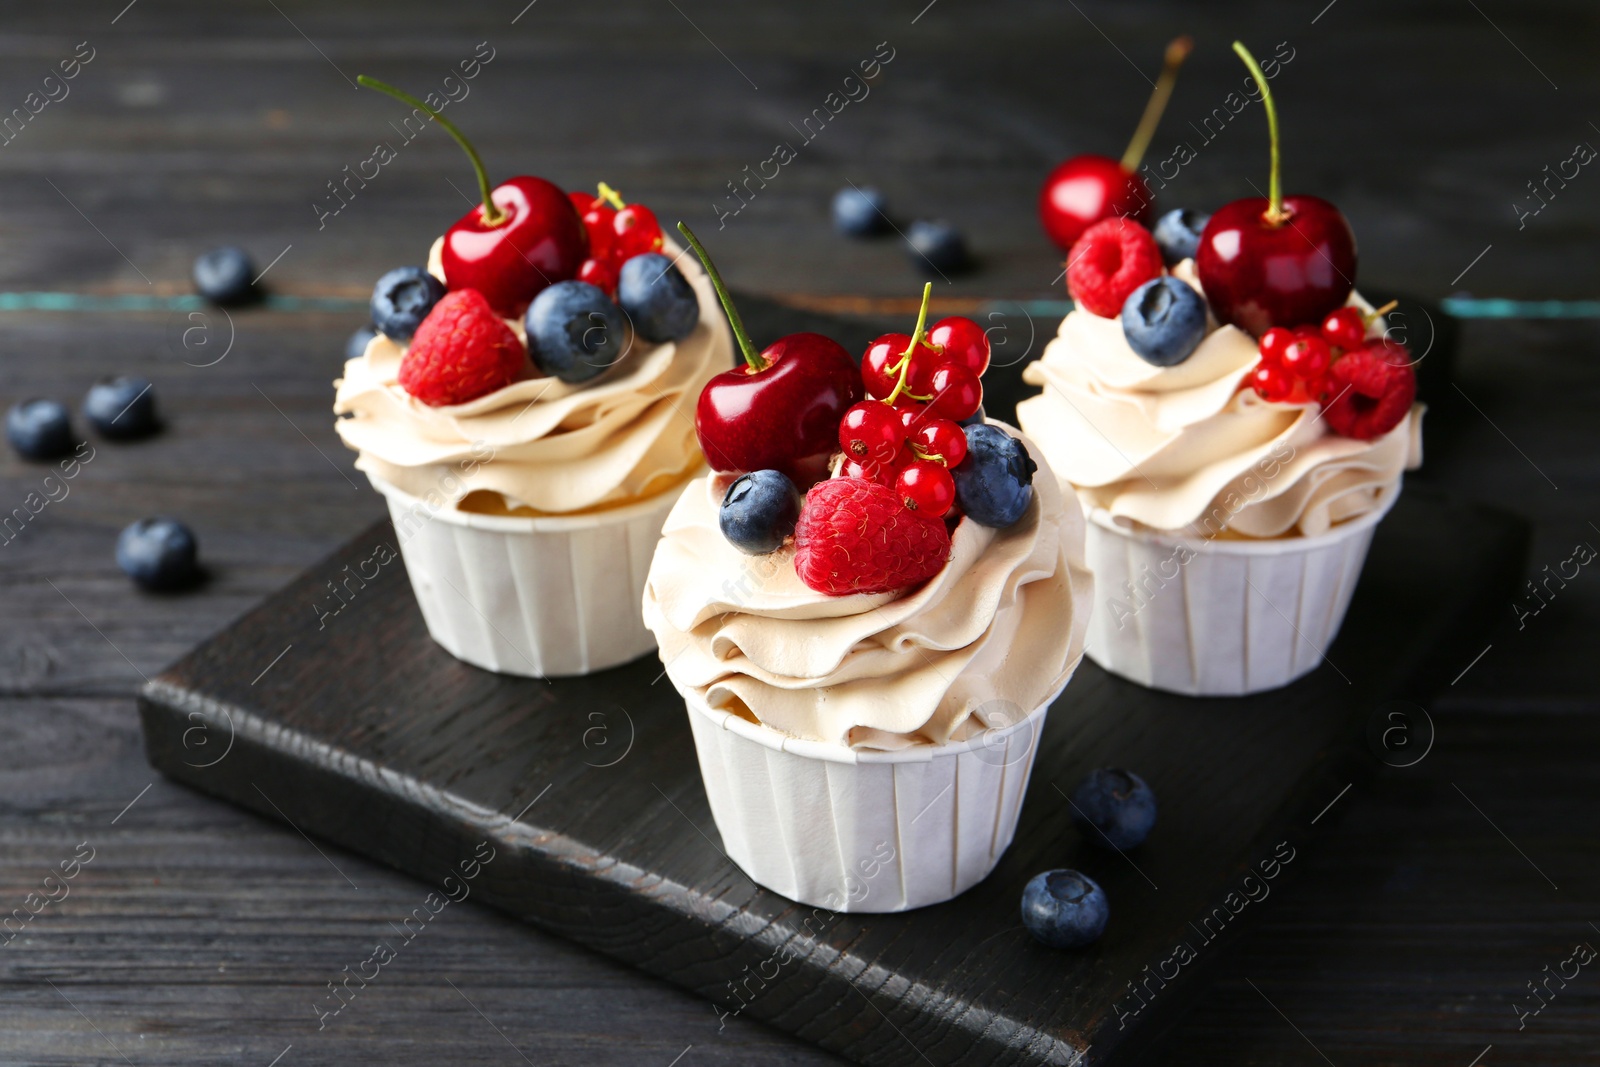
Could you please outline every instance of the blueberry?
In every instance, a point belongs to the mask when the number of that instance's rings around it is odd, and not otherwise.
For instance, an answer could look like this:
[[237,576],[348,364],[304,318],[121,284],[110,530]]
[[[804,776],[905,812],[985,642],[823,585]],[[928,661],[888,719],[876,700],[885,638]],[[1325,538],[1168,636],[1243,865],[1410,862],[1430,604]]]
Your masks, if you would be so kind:
[[886,198],[882,192],[874,187],[859,188],[852,186],[838,191],[833,198],[831,211],[834,228],[842,235],[854,237],[868,237],[878,235],[889,229]]
[[736,547],[747,554],[760,555],[775,551],[795,529],[803,500],[792,481],[780,471],[760,470],[743,475],[729,486],[719,510],[719,525],[725,537]]
[[994,528],[1008,527],[1020,519],[1033,499],[1032,479],[1037,466],[1021,441],[992,425],[973,425],[965,428],[968,445],[968,456],[951,472],[956,484],[958,500],[964,512],[977,523]]
[[916,220],[910,226],[907,237],[910,258],[914,266],[927,273],[958,272],[969,266],[970,262],[964,239],[956,228],[943,220]]
[[1196,256],[1201,235],[1210,218],[1209,214],[1203,214],[1187,209],[1174,209],[1160,216],[1152,233],[1169,268],[1182,261]]
[[30,399],[17,404],[9,410],[6,421],[6,435],[13,448],[21,455],[29,459],[46,460],[61,456],[72,451],[75,445],[68,412],[65,406],[54,400],[42,399]]
[[193,267],[193,279],[200,296],[219,305],[234,305],[247,302],[256,294],[252,281],[256,274],[253,263],[247,253],[235,246],[223,246],[206,252],[197,258]]
[[1204,339],[1207,324],[1205,300],[1183,280],[1163,275],[1145,283],[1128,296],[1121,311],[1121,323],[1126,340],[1134,352],[1147,362],[1159,367],[1173,367],[1185,361]]
[[1157,808],[1154,793],[1141,777],[1118,768],[1099,768],[1092,771],[1072,794],[1072,817],[1088,841],[1101,846],[1123,850],[1135,847],[1146,839],[1156,820]]
[[88,391],[83,406],[83,415],[92,427],[107,438],[130,439],[150,435],[158,429],[155,401],[151,383],[146,379],[134,376],[121,376],[96,382]]
[[370,303],[372,325],[380,332],[395,340],[408,340],[437,302],[445,295],[446,289],[440,281],[421,267],[407,266],[394,269],[381,276],[374,288]]
[[1023,925],[1034,938],[1048,947],[1060,949],[1082,948],[1094,942],[1103,934],[1109,918],[1108,901],[1101,887],[1087,876],[1069,869],[1058,869],[1037,874],[1027,884],[1021,897],[1021,914]]
[[361,327],[354,331],[346,341],[345,350],[345,360],[362,358],[368,345],[377,335],[377,331],[369,324]]
[[176,520],[168,518],[147,518],[134,522],[123,530],[117,540],[116,557],[119,567],[138,584],[148,589],[159,591],[171,591],[193,584],[199,575],[196,538],[188,528]]
[[567,382],[581,382],[596,376],[614,364],[622,352],[625,336],[624,317],[620,308],[598,288],[588,283],[568,280],[551,285],[539,293],[526,312],[525,321],[530,357],[541,372]]
[[966,419],[960,421],[959,425],[965,427],[984,424],[986,420],[986,412],[981,402],[974,413]]
[[618,303],[629,316],[636,334],[653,344],[681,340],[691,332],[699,321],[699,303],[695,291],[670,258],[658,253],[644,253],[632,257],[625,262],[620,272],[617,290]]

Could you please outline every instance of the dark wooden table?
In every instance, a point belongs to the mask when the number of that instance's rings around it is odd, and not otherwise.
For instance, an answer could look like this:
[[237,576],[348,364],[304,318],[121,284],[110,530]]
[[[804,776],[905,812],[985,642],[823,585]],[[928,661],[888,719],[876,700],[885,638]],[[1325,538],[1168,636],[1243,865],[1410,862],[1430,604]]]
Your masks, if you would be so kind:
[[[144,762],[131,695],[138,683],[383,513],[331,431],[331,382],[359,310],[317,310],[315,298],[361,299],[382,269],[418,259],[472,187],[459,152],[436,130],[419,136],[319,229],[316,202],[393,132],[398,109],[349,83],[360,72],[428,91],[486,41],[494,56],[447,112],[472,131],[497,174],[533,170],[572,188],[601,179],[696,227],[743,288],[813,305],[908,298],[921,286],[895,241],[850,245],[826,230],[826,198],[847,181],[881,184],[903,216],[944,214],[965,228],[983,269],[936,287],[944,301],[1057,299],[1058,258],[1037,233],[1031,204],[1042,173],[1070,151],[1120,152],[1164,39],[1187,28],[1199,42],[1157,146],[1185,137],[1201,147],[1169,189],[1166,203],[1211,206],[1264,182],[1264,122],[1249,110],[1207,144],[1192,130],[1242,78],[1227,41],[1295,50],[1275,85],[1286,128],[1287,185],[1339,201],[1361,235],[1365,284],[1428,296],[1593,299],[1600,180],[1583,168],[1534,217],[1528,187],[1600,135],[1593,7],[1571,4],[1161,4],[714,4],[701,0],[591,6],[563,0],[466,5],[99,1],[74,6],[5,4],[0,33],[0,115],[22,107],[0,152],[0,292],[79,294],[68,310],[0,310],[0,402],[47,394],[75,403],[96,376],[120,371],[153,377],[170,425],[159,438],[126,446],[101,442],[62,496],[41,467],[0,454],[0,513],[55,495],[0,545],[0,913],[45,905],[0,954],[0,1063],[558,1063],[824,1063],[831,1057],[751,1022],[720,1027],[711,1005],[480,908],[455,909],[329,1029],[318,1033],[314,1002],[427,892],[419,883],[158,779]],[[1600,943],[1600,776],[1595,773],[1600,580],[1584,570],[1519,629],[1511,604],[1492,644],[1435,706],[1428,756],[1341,796],[1328,817],[1339,820],[1160,1051],[1166,1063],[1592,1063],[1600,1036],[1600,978],[1588,967],[1538,1005],[1529,992],[1584,942]],[[1594,318],[1462,320],[1457,386],[1433,400],[1457,428],[1430,438],[1426,480],[1536,521],[1530,578],[1600,538],[1600,481],[1590,432],[1600,400],[1600,331]],[[134,592],[111,560],[116,530],[149,512],[181,515],[199,532],[212,580],[196,594],[163,599]],[[285,302],[201,321],[179,303],[194,254],[222,240],[245,244]],[[793,129],[883,43],[894,53],[867,98],[847,106],[808,142]],[[796,156],[719,231],[715,203],[785,140]],[[66,86],[43,79],[73,54],[93,57]],[[1005,305],[1019,352],[1032,305]]]

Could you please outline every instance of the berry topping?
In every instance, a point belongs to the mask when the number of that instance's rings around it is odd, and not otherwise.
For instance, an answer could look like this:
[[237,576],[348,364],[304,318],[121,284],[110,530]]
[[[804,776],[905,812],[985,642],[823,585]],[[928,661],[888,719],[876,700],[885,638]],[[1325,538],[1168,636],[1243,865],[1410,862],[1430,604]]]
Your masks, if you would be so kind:
[[794,484],[787,476],[776,470],[761,470],[742,475],[729,486],[719,510],[719,525],[724,536],[736,547],[747,554],[758,555],[775,551],[795,529],[800,514],[802,499]]
[[412,396],[430,406],[456,405],[484,396],[518,379],[526,364],[526,354],[521,342],[478,291],[466,289],[449,293],[437,303],[418,328],[399,368],[399,384]]
[[608,294],[616,293],[618,283],[618,275],[609,258],[595,258],[591,257],[581,262],[577,274],[577,280],[591,285]]
[[988,335],[981,326],[972,320],[964,317],[948,317],[937,322],[928,332],[928,343],[941,351],[943,360],[964,363],[977,375],[982,376],[989,366],[991,349]]
[[1275,403],[1288,402],[1295,383],[1279,362],[1262,361],[1251,373],[1249,380],[1251,385],[1262,399]]
[[1320,327],[1320,334],[1329,346],[1349,350],[1361,347],[1365,341],[1367,322],[1359,308],[1346,306],[1329,313],[1323,320]]
[[572,383],[585,381],[598,375],[615,364],[623,353],[626,336],[624,317],[619,307],[600,289],[581,281],[558,282],[539,293],[527,310],[525,321],[529,355],[541,373]]
[[1332,356],[1328,344],[1319,337],[1297,338],[1284,348],[1279,358],[1284,371],[1292,377],[1308,383],[1318,381],[1328,369]]
[[950,554],[950,540],[944,522],[906,509],[895,490],[871,480],[846,477],[820,481],[808,492],[796,530],[795,568],[807,587],[831,595],[866,594],[893,591],[924,581],[942,569]]
[[933,370],[941,360],[940,355],[925,342],[919,342],[913,347],[911,336],[899,333],[881,335],[869,345],[862,358],[862,376],[869,395],[882,400],[894,394],[900,381],[902,360],[909,349],[912,357],[906,369],[906,383],[902,392],[920,396],[928,395]]
[[617,210],[600,197],[586,192],[572,192],[568,195],[582,221],[588,240],[588,258],[610,264],[613,258],[615,239],[613,222]]
[[616,288],[618,301],[631,320],[635,333],[654,344],[680,340],[688,336],[699,322],[700,311],[698,298],[693,288],[672,260],[663,254],[651,252],[632,257],[623,264]]
[[1148,231],[1132,219],[1111,218],[1089,227],[1071,250],[1067,271],[1067,283],[1070,294],[1079,306],[1100,317],[1112,317],[1118,315],[1127,299],[1138,287],[1162,273],[1161,252]]
[[965,460],[951,471],[956,485],[958,502],[966,515],[981,525],[1004,529],[1019,520],[1028,509],[1034,494],[1032,482],[1037,466],[1021,442],[997,427],[984,424],[965,427],[968,450]]
[[207,251],[197,258],[193,266],[193,280],[200,297],[222,306],[238,305],[250,301],[256,294],[253,282],[256,272],[249,255],[241,249],[233,246],[224,246]]
[[1146,839],[1156,820],[1157,810],[1155,794],[1140,776],[1117,768],[1097,768],[1088,775],[1072,794],[1073,819],[1090,843],[1119,851],[1136,847]]
[[955,485],[949,470],[941,463],[925,459],[915,459],[898,471],[894,488],[906,508],[926,518],[941,518],[949,511],[955,500],[956,492]]
[[925,273],[944,274],[961,272],[970,266],[970,257],[962,234],[951,224],[942,220],[917,220],[911,223],[907,235],[908,256],[914,267]]
[[96,382],[87,393],[83,407],[83,416],[100,434],[113,439],[132,439],[150,435],[159,428],[152,383],[146,379],[134,376],[121,376]]
[[445,286],[423,267],[407,266],[394,269],[383,275],[375,285],[370,303],[371,321],[378,330],[392,339],[403,341],[411,338],[422,321],[446,292]]
[[182,523],[170,518],[147,518],[136,521],[122,530],[117,539],[115,555],[119,567],[140,586],[155,591],[174,591],[195,583],[201,577],[197,561],[197,542],[192,532]]
[[939,418],[919,420],[913,434],[913,442],[916,448],[927,457],[936,460],[946,467],[955,468],[965,459],[968,449],[967,441],[964,430],[958,423]]
[[75,443],[67,408],[57,401],[48,399],[30,399],[17,404],[9,410],[6,420],[6,433],[8,441],[19,454],[28,459],[41,460],[53,459],[73,451]]
[[610,221],[613,234],[612,259],[619,264],[634,256],[659,251],[664,244],[661,228],[653,211],[641,204],[626,204],[616,190],[604,183],[599,183],[599,195],[616,210]]
[[856,404],[846,411],[839,428],[839,444],[847,458],[855,461],[867,470],[895,464],[906,441],[906,427],[902,425],[900,412],[895,408],[880,401],[868,400]]
[[1191,259],[1197,254],[1201,235],[1210,218],[1209,214],[1204,214],[1187,209],[1174,209],[1162,215],[1157,221],[1152,234],[1168,267],[1175,266],[1184,259]]
[[1207,321],[1206,306],[1203,298],[1185,282],[1170,276],[1160,276],[1136,288],[1122,306],[1120,323],[1130,348],[1143,360],[1158,367],[1170,367],[1182,363],[1193,353],[1205,336]]
[[1272,361],[1280,361],[1286,347],[1295,340],[1296,335],[1293,331],[1280,327],[1274,327],[1267,330],[1261,337],[1258,343],[1258,350],[1263,360]]
[[854,186],[837,191],[832,201],[831,212],[834,229],[842,235],[853,237],[869,237],[885,233],[889,228],[886,198],[881,191],[873,187],[858,188]]
[[1059,949],[1082,948],[1094,942],[1103,934],[1109,918],[1108,901],[1101,887],[1087,876],[1067,868],[1038,873],[1027,884],[1021,897],[1021,916],[1023,925],[1034,938],[1047,947]]
[[1335,360],[1328,372],[1324,415],[1330,427],[1342,435],[1363,440],[1375,440],[1397,427],[1410,410],[1416,395],[1416,379],[1407,348],[1393,342],[1378,340],[1364,347],[1352,350]]
[[929,384],[931,398],[928,402],[929,410],[941,417],[957,422],[969,418],[981,405],[983,397],[983,388],[978,376],[964,363],[947,362],[939,365],[934,371]]

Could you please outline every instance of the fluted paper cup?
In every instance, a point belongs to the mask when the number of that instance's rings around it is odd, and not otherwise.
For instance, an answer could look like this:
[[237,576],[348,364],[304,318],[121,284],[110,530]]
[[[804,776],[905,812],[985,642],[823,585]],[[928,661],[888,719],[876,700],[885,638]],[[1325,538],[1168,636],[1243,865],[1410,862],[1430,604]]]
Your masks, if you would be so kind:
[[962,742],[917,746],[894,752],[854,750],[846,746],[803,740],[725,711],[713,710],[693,693],[684,694],[710,808],[728,855],[754,882],[798,902],[841,912],[897,912],[949,900],[987,877],[1013,838],[1049,703]]
[[1289,537],[1264,540],[1223,540],[1176,536],[1120,525],[1102,508],[1088,514],[1086,553],[1099,601],[1091,615],[1085,654],[1106,670],[1149,687],[1189,695],[1242,695],[1281,687],[1317,668],[1340,629],[1376,526],[1398,498],[1398,485],[1376,509],[1314,537]]
[[649,566],[666,518],[681,491],[681,486],[625,507],[585,515],[525,517],[477,514],[433,505],[369,474],[372,484],[386,499],[415,594],[431,637],[454,656],[476,666],[504,674],[542,677],[586,674],[627,662],[655,649],[654,637],[643,624],[640,607]]

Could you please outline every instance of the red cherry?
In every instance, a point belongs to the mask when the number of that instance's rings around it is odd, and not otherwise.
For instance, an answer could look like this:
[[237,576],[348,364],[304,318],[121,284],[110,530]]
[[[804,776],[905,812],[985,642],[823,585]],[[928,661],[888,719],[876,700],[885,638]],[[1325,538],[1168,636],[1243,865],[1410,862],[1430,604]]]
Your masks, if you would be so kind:
[[933,399],[928,402],[928,409],[936,415],[958,422],[972,416],[982,403],[983,391],[981,382],[971,368],[962,363],[947,362],[940,365],[933,373],[930,384]]
[[577,280],[593,285],[609,295],[615,292],[618,282],[618,277],[615,269],[608,259],[590,258],[583,261],[578,270]]
[[1321,337],[1295,338],[1283,351],[1280,361],[1284,371],[1294,378],[1307,382],[1320,378],[1327,370],[1333,356],[1328,345]]
[[1280,361],[1285,348],[1295,340],[1295,336],[1290,330],[1279,327],[1275,327],[1266,331],[1262,336],[1258,344],[1258,350],[1263,360],[1275,362]]
[[1100,155],[1080,155],[1067,160],[1051,171],[1041,191],[1038,206],[1041,222],[1049,238],[1064,252],[1068,251],[1088,227],[1107,218],[1128,217],[1143,222],[1151,215],[1152,197],[1144,180],[1116,160]]
[[874,399],[855,404],[846,411],[839,427],[838,440],[847,457],[864,465],[879,466],[895,462],[906,439],[906,429],[902,426],[899,413],[891,406]]
[[579,214],[589,240],[589,258],[608,262],[612,257],[615,241],[612,221],[616,213],[615,209],[594,195],[582,192],[570,192],[569,196]]
[[934,418],[921,425],[915,432],[913,440],[925,454],[942,457],[936,461],[948,468],[958,467],[967,454],[967,440],[963,428],[957,423],[946,419]]
[[1348,351],[1362,346],[1365,342],[1366,322],[1362,312],[1357,308],[1346,306],[1329,313],[1323,320],[1320,329],[1321,337],[1331,346]]
[[1262,363],[1255,368],[1250,377],[1251,384],[1262,399],[1272,402],[1284,402],[1288,400],[1293,384],[1291,378],[1283,368],[1273,363]]
[[989,339],[982,327],[971,319],[957,316],[941,319],[928,332],[927,337],[930,344],[943,350],[941,354],[944,360],[964,363],[981,377],[989,366],[991,349]]
[[956,491],[953,477],[943,465],[931,461],[918,459],[907,465],[897,475],[894,488],[907,508],[929,518],[939,518],[946,514],[954,502]]
[[627,259],[640,254],[659,251],[663,246],[662,231],[655,215],[650,209],[640,204],[630,204],[617,211],[612,221],[616,241],[614,255],[619,264]]

